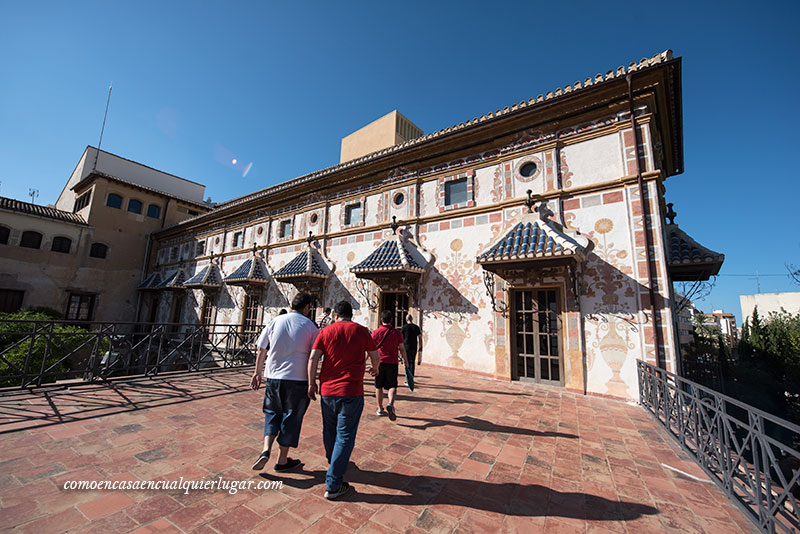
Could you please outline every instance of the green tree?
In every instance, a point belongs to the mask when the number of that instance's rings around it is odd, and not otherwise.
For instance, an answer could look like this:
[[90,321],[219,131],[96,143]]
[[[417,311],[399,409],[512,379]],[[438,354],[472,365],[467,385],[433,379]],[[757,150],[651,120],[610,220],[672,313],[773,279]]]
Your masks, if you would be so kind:
[[43,362],[47,376],[43,378],[43,382],[50,382],[67,377],[71,366],[71,359],[64,356],[83,348],[90,349],[94,337],[86,330],[78,327],[59,323],[52,323],[52,332],[50,326],[55,311],[44,309],[28,309],[12,313],[0,313],[0,387],[21,385],[20,377],[25,371],[26,360],[28,364],[27,375],[37,374],[41,371]]

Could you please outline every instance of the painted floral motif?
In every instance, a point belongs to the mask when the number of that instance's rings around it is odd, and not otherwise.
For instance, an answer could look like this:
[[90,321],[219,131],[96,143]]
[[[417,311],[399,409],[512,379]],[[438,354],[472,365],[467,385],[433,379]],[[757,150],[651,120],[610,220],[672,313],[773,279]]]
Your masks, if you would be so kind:
[[559,179],[561,183],[561,187],[563,188],[572,187],[572,182],[571,180],[574,173],[570,172],[566,157],[566,152],[562,150],[560,153],[560,160]]

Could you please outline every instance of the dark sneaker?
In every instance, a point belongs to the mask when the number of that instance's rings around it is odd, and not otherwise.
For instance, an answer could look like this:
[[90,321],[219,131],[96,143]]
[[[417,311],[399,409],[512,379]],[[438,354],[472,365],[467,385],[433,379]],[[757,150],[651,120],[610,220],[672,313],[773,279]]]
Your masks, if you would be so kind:
[[287,462],[283,464],[275,464],[275,472],[284,472],[289,471],[296,468],[301,465],[301,460],[295,459],[287,458]]
[[330,491],[326,490],[324,497],[329,500],[334,500],[340,498],[346,494],[350,491],[351,487],[347,482],[342,482],[341,486],[335,491]]
[[386,411],[388,416],[391,421],[395,421],[397,417],[396,416],[395,410],[392,404],[388,404],[386,407]]
[[260,470],[264,468],[270,457],[270,451],[263,451],[251,468],[254,470]]

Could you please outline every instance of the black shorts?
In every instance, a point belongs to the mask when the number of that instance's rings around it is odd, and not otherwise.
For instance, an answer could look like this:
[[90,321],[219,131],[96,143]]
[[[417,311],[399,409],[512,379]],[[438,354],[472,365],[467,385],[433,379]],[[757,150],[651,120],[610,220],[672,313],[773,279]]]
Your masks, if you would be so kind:
[[379,367],[378,374],[375,378],[375,388],[380,389],[388,390],[390,389],[397,388],[398,382],[398,364],[392,364],[380,362]]

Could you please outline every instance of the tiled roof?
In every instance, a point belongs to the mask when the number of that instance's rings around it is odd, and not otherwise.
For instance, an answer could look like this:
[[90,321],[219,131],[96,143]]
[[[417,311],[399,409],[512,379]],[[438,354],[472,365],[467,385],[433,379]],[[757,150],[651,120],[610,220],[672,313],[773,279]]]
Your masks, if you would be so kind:
[[325,277],[326,273],[323,269],[322,261],[318,258],[318,254],[310,246],[297,255],[294,259],[272,274],[274,279],[293,278],[302,276]]
[[184,282],[184,287],[191,288],[196,288],[200,289],[205,288],[219,288],[222,284],[222,278],[219,270],[216,264],[211,263],[199,271],[193,276]]
[[156,286],[159,289],[183,289],[186,278],[185,271],[181,268],[165,278],[161,283]]
[[267,270],[260,257],[252,257],[244,262],[232,273],[224,278],[225,283],[232,285],[242,285],[249,284],[264,285],[267,280]]
[[671,267],[697,264],[717,264],[721,265],[724,260],[724,255],[713,251],[699,244],[675,224],[666,224],[667,242],[667,246],[669,258],[669,264]]
[[395,235],[382,243],[365,259],[349,270],[354,273],[367,273],[400,271],[421,272],[425,269],[419,264],[407,248],[414,246],[400,236]]
[[[614,70],[610,70],[604,75],[599,73],[592,77],[587,77],[583,82],[579,81],[519,103],[450,127],[364,156],[356,159],[313,172],[308,174],[219,204],[211,213],[215,213],[238,205],[281,192],[328,175],[378,159],[478,125],[511,114],[546,103],[549,105],[554,100],[565,98],[598,85],[625,78],[628,73],[640,71],[671,61],[674,57],[670,49],[648,58],[643,58],[638,62],[631,62],[627,67],[621,66]],[[200,214],[195,220],[203,217],[208,214]]]
[[151,290],[157,289],[161,282],[161,278],[159,272],[153,272],[152,274],[145,278],[145,280],[139,285],[137,289],[142,291]]
[[83,217],[77,214],[46,206],[42,206],[13,199],[4,197],[0,197],[0,209],[38,216],[67,222],[87,226],[88,224]]
[[499,262],[561,257],[574,257],[579,260],[583,260],[586,246],[588,242],[585,237],[571,236],[556,228],[552,222],[546,219],[531,220],[530,216],[526,215],[499,240],[477,257],[477,262],[482,264]]

